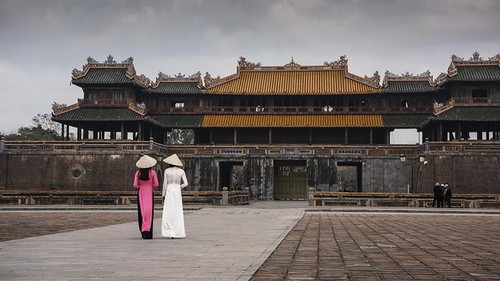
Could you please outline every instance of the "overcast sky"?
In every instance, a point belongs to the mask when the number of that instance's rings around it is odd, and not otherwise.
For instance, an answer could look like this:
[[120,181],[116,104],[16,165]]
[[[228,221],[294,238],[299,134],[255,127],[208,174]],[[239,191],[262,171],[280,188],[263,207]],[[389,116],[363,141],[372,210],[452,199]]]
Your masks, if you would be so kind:
[[347,55],[349,72],[361,76],[372,76],[376,70],[383,76],[386,70],[398,74],[407,72],[417,74],[430,70],[434,78],[446,71],[452,54],[468,58],[477,50],[484,59],[500,53],[500,0],[298,0],[256,0],[246,1],[224,0],[161,0],[156,1],[114,0],[85,1],[81,0],[0,0],[0,92],[3,98],[0,104],[0,132],[12,133],[22,126],[30,126],[32,117],[39,113],[51,113],[52,102],[72,104],[84,96],[80,87],[70,84],[71,72],[74,68],[81,70],[88,56],[102,62],[111,54],[118,63],[132,56],[137,73],[154,80],[160,71],[171,76],[179,73],[190,75],[199,71],[222,77],[235,73],[238,58],[243,55],[248,61],[268,65],[284,65],[294,58],[295,62],[304,65],[320,65],[324,62],[337,60],[342,55]]

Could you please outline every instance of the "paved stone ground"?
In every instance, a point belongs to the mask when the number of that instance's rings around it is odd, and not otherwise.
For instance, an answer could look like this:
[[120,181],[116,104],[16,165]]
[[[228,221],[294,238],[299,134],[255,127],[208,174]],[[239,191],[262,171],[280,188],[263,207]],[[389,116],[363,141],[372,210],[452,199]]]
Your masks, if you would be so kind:
[[[67,212],[55,211],[34,211],[30,212],[22,211],[0,211],[0,242],[11,240],[72,231],[123,223],[137,221],[137,211],[112,211],[100,212],[76,211]],[[155,218],[161,218],[161,212],[155,212]]]
[[[53,211],[42,210],[30,211],[0,209],[0,280],[167,280],[251,280],[255,281],[290,280],[500,280],[500,216],[498,212],[479,212],[475,210],[421,210],[413,208],[369,210],[365,208],[355,209],[317,209],[302,216],[302,211],[310,209],[304,202],[260,202],[246,207],[205,208],[188,212],[186,223],[189,231],[188,238],[174,241],[162,239],[142,240],[137,229],[137,214],[135,210],[75,210]],[[160,211],[155,213],[155,234],[158,239]],[[139,266],[144,261],[151,267],[146,271]]]
[[252,281],[289,280],[500,280],[500,216],[439,214],[401,214],[331,213],[306,213],[273,253],[253,276]]

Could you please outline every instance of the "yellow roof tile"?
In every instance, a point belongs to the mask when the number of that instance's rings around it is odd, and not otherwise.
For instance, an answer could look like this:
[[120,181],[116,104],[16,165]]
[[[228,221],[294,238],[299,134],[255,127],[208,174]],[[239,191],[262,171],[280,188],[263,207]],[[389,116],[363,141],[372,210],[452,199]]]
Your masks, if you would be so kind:
[[326,94],[330,95],[335,94],[354,94],[377,93],[379,88],[374,86],[362,78],[351,74],[342,69],[330,69],[326,70],[291,70],[241,71],[236,75],[232,75],[230,79],[224,79],[222,83],[214,86],[208,86],[206,93],[217,94],[260,95],[264,94],[269,95],[283,94],[290,95],[295,95]]
[[382,115],[268,115],[262,114],[264,115],[205,115],[201,127],[239,127],[243,128],[256,127],[383,127]]

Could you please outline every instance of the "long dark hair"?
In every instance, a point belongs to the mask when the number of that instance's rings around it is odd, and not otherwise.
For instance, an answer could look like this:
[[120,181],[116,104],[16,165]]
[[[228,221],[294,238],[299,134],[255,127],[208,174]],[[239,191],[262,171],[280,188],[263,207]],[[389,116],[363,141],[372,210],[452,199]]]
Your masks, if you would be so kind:
[[150,168],[142,168],[140,169],[139,170],[139,179],[142,180],[149,180],[149,174]]

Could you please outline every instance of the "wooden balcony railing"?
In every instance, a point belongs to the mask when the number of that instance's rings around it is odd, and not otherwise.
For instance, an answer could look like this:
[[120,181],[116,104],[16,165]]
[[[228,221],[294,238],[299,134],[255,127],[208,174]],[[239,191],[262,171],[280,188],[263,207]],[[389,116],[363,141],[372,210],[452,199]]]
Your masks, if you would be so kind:
[[403,155],[410,157],[416,157],[423,154],[442,153],[500,153],[500,140],[479,141],[426,142],[421,145],[299,145],[263,145],[259,144],[253,145],[168,145],[147,141],[113,140],[57,141],[11,141],[1,140],[0,152],[11,153],[16,153],[24,151],[56,151],[60,152],[69,151],[135,151],[139,153],[146,151],[153,151],[163,155],[177,154],[182,155],[230,155],[234,156],[261,155],[281,155],[324,156],[360,156],[384,156],[399,157]]

